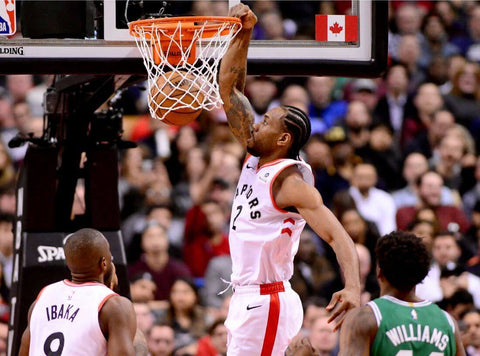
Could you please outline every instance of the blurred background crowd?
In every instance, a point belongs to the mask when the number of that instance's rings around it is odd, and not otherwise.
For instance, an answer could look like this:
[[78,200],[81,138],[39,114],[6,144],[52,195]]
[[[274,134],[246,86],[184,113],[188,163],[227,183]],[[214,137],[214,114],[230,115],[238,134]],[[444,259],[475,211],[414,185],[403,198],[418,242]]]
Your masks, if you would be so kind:
[[[361,264],[362,304],[379,295],[375,274],[374,246],[378,237],[395,229],[411,231],[422,238],[434,257],[430,273],[417,290],[419,296],[437,303],[458,320],[468,355],[480,355],[480,155],[480,2],[452,0],[448,1],[392,1],[390,5],[389,66],[384,76],[378,80],[324,77],[248,77],[245,90],[258,120],[272,107],[285,104],[297,106],[310,114],[313,134],[302,152],[303,158],[312,166],[318,190],[355,242]],[[137,85],[122,93],[124,139],[135,141],[139,147],[121,151],[119,189],[123,236],[127,254],[131,293],[140,329],[146,334],[151,355],[226,355],[226,331],[223,322],[227,314],[231,290],[227,289],[231,271],[228,240],[230,209],[245,152],[230,133],[224,112],[220,109],[204,113],[189,126],[173,127],[151,119],[148,113],[146,91]],[[4,348],[12,265],[12,225],[15,208],[15,179],[27,147],[11,149],[6,145],[17,133],[41,135],[43,124],[42,96],[51,79],[47,76],[12,75],[0,77],[0,263],[2,275],[0,313],[0,349]],[[332,294],[343,287],[334,252],[307,228],[301,237],[292,284],[304,303],[305,315],[302,334],[308,336],[320,355],[337,355],[338,335],[326,321],[328,317],[325,307]],[[313,25],[301,20],[306,13],[349,14],[351,1],[317,1],[295,2],[269,1],[251,1],[251,5],[259,19],[254,33],[255,39],[310,39]],[[227,11],[223,2],[194,1],[192,12],[198,15]],[[83,186],[79,181],[72,214],[81,216],[83,207]]]

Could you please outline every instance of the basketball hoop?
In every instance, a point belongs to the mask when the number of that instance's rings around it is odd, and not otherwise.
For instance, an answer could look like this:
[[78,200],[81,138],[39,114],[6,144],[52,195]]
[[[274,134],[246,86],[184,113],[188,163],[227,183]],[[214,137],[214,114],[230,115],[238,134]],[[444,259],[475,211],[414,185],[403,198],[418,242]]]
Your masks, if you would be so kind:
[[162,120],[172,111],[193,110],[203,109],[210,110],[222,106],[217,80],[218,64],[225,53],[230,42],[241,28],[241,19],[230,17],[212,17],[200,16],[198,17],[176,17],[140,20],[129,23],[130,34],[134,36],[138,47],[142,55],[148,74],[149,96],[149,106],[152,117]]

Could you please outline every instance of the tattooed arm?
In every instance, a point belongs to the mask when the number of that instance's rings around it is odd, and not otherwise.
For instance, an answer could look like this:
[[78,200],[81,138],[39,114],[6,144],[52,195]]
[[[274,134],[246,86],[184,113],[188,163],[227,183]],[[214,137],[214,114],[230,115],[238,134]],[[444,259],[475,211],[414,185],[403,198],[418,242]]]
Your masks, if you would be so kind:
[[249,102],[243,93],[245,85],[248,48],[252,31],[257,19],[247,5],[239,4],[230,9],[230,16],[240,18],[242,22],[242,29],[232,41],[225,55],[222,60],[220,67],[219,82],[220,94],[224,104],[224,109],[226,113],[229,125],[235,137],[245,146],[250,135],[254,119],[253,111]]
[[341,328],[340,339],[340,349],[339,356],[370,356],[370,350],[378,328],[376,320],[372,310],[369,306],[364,306],[352,310],[348,313],[344,322]]

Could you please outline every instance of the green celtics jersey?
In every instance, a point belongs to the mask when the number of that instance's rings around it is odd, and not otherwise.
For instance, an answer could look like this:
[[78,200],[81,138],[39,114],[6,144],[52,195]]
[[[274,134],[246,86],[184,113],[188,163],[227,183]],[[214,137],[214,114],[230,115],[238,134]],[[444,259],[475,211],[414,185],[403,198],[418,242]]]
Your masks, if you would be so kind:
[[455,331],[454,323],[450,316],[436,305],[428,301],[413,303],[405,302],[390,296],[384,296],[367,303],[373,311],[377,322],[378,328],[371,350],[371,356],[454,356],[456,352]]

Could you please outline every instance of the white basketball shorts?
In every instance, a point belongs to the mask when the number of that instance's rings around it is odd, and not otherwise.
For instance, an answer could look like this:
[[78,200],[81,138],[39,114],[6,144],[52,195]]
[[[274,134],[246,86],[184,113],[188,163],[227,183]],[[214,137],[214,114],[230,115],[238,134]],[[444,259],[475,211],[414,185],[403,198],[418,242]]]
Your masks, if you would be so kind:
[[297,293],[293,291],[288,281],[258,285],[238,286],[234,288],[234,293],[231,300],[227,319],[225,323],[228,330],[228,347],[227,356],[283,356],[292,338],[298,334],[303,321],[303,313],[302,304]]

